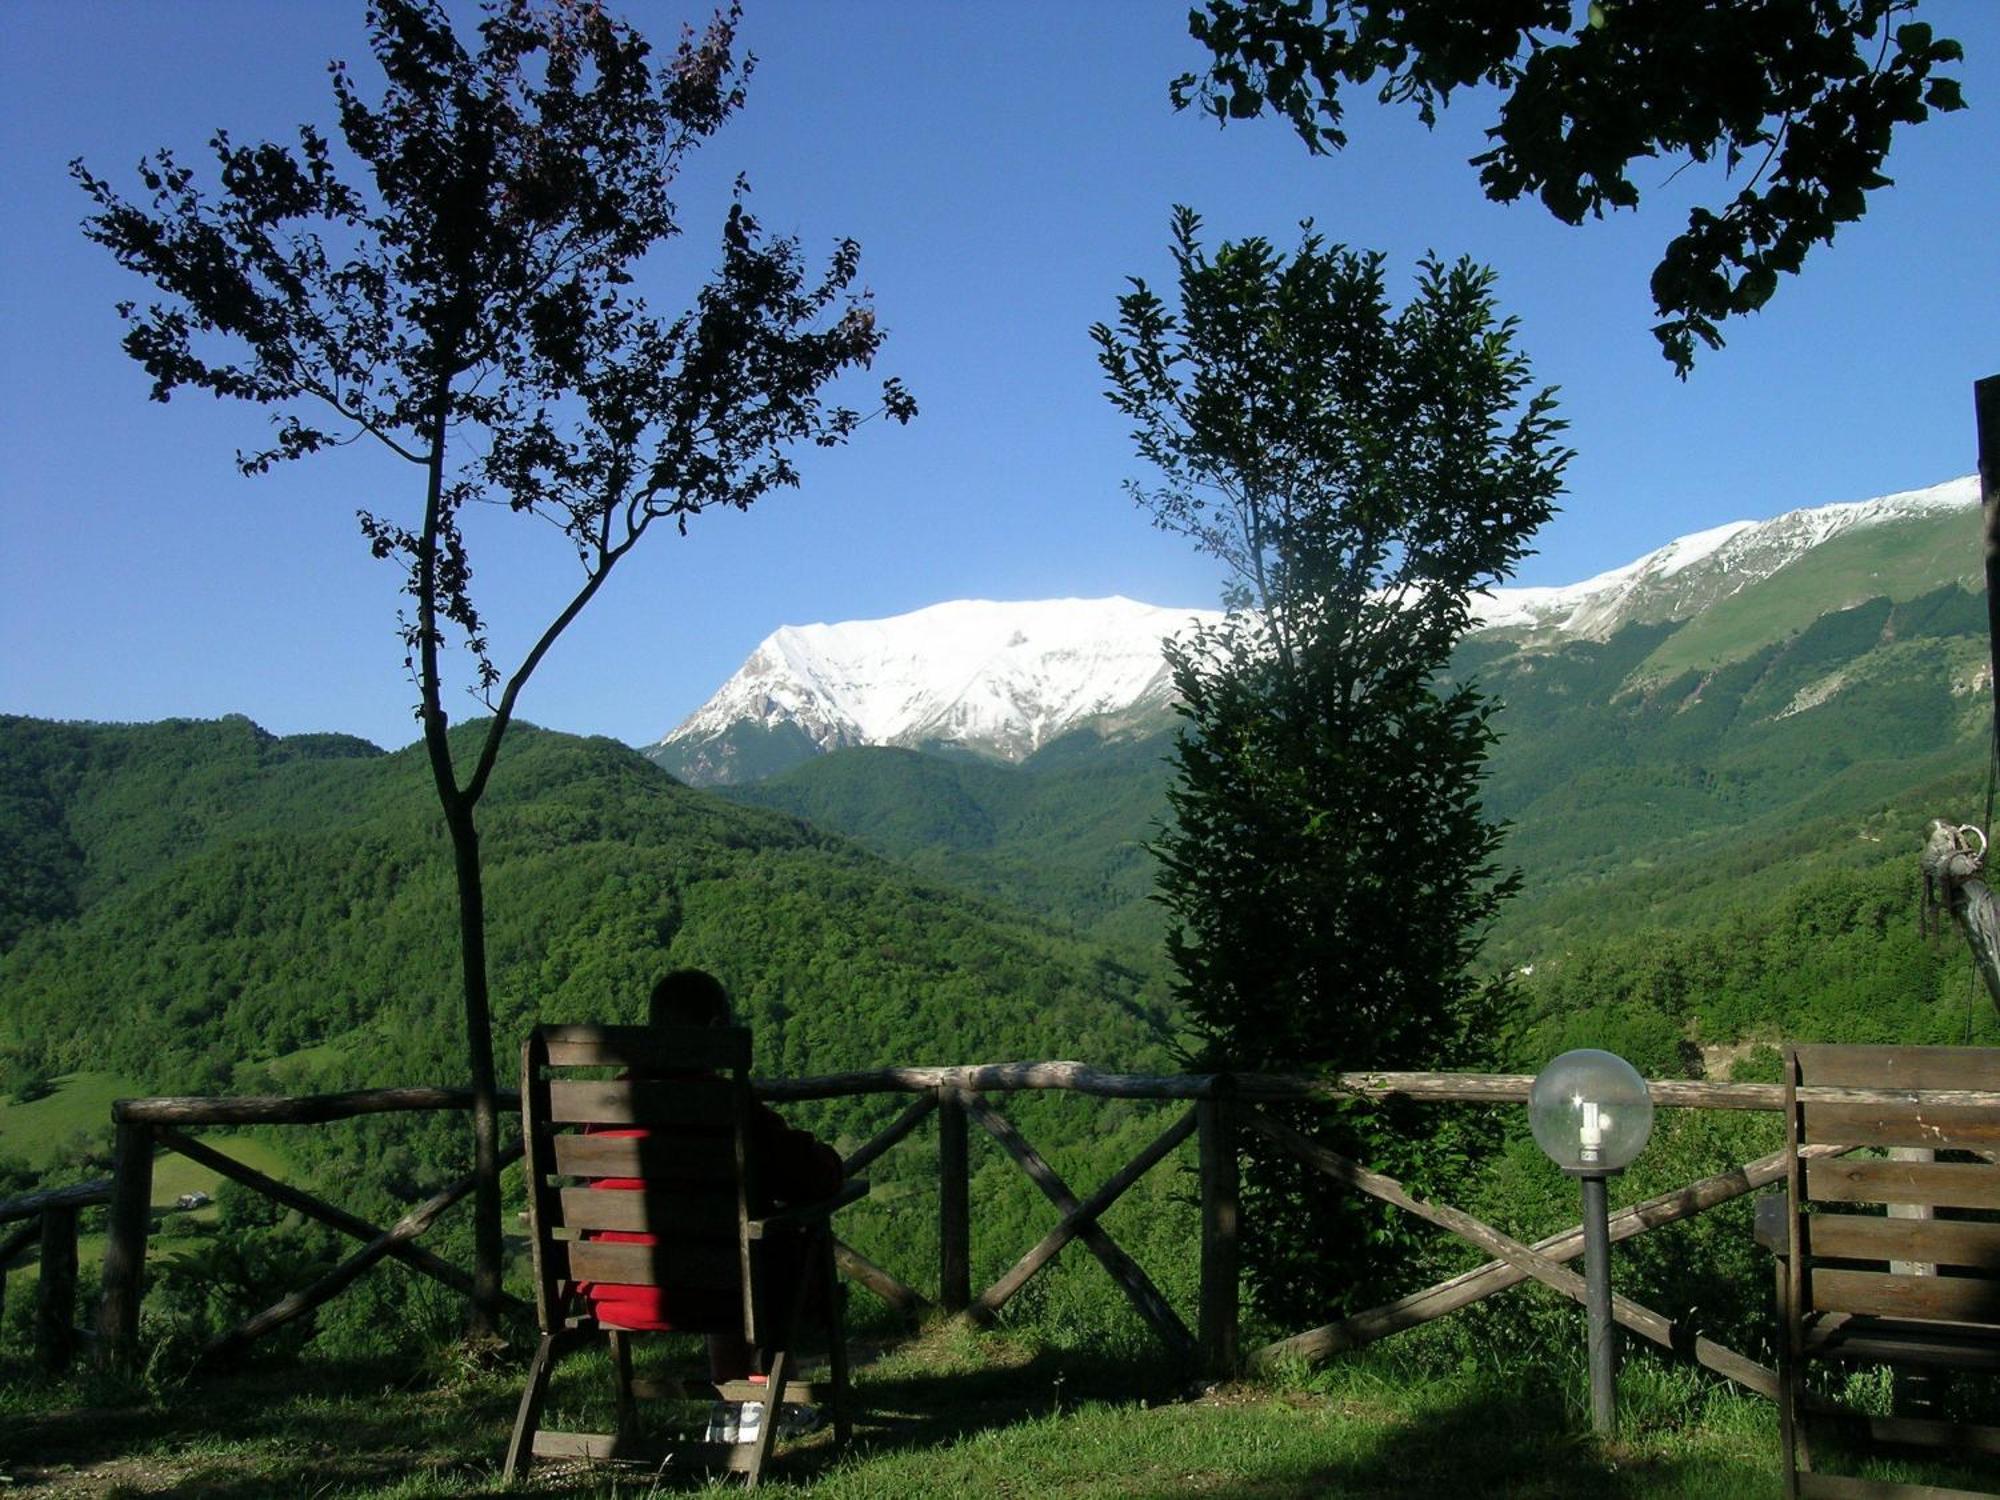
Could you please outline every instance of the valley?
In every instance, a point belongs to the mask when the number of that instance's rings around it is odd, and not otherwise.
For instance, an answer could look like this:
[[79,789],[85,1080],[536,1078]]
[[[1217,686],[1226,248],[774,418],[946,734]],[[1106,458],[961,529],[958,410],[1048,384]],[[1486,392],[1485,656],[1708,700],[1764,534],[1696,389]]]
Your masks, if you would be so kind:
[[[1489,935],[1482,966],[1513,992],[1506,1027],[1483,1041],[1495,1070],[1531,1071],[1566,1046],[1612,1046],[1652,1076],[1774,1077],[1774,1039],[2000,1043],[2000,1029],[1956,938],[1921,934],[1916,856],[1930,817],[1978,818],[1985,793],[1984,599],[1962,586],[1973,514],[1921,507],[1870,526],[1838,528],[1782,566],[1680,618],[1605,618],[1601,635],[1499,623],[1469,637],[1453,665],[1502,699],[1486,792],[1524,883]],[[691,787],[627,745],[518,726],[483,817],[495,1019],[503,1056],[536,1019],[632,1019],[658,971],[687,963],[722,974],[755,1032],[759,1074],[793,1076],[881,1066],[1067,1057],[1134,1072],[1175,1070],[1176,1005],[1146,844],[1168,808],[1171,709],[1068,685],[1066,700],[1091,709],[1007,757],[962,741],[811,749],[765,776]],[[0,1097],[0,1162],[23,1183],[102,1174],[103,1126],[47,1141],[54,1116],[101,1119],[113,1092],[301,1092],[462,1078],[449,864],[419,746],[388,752],[346,735],[272,736],[245,719],[95,726],[0,719]],[[382,1223],[462,1169],[463,1122],[413,1115],[243,1136],[236,1144],[286,1177],[338,1187],[343,1204]],[[1007,1112],[1070,1181],[1097,1182],[1160,1129],[1158,1109],[1022,1095]],[[875,1189],[844,1232],[880,1265],[920,1283],[936,1250],[928,1186],[936,1149],[921,1139],[875,1168]],[[1182,1298],[1191,1211],[1174,1173],[1158,1173],[1114,1211],[1115,1233]],[[1039,1232],[1048,1209],[989,1142],[973,1151],[980,1277]],[[1064,1263],[1018,1312],[1081,1339],[1143,1337],[1097,1293],[1088,1262]],[[1636,1192],[1763,1148],[1747,1121],[1713,1141],[1693,1122],[1673,1130]],[[1468,1202],[1491,1211],[1525,1194],[1548,1217],[1564,1211],[1515,1140]],[[893,1100],[830,1100],[795,1113],[845,1151],[893,1116]],[[360,1340],[403,1302],[391,1281],[341,1315],[339,1338]],[[1708,1236],[1643,1273],[1675,1286],[1724,1249]],[[757,722],[742,743],[811,744],[798,726]],[[291,1265],[334,1251],[276,1227]],[[194,1215],[184,1244],[206,1254],[212,1220]],[[463,1225],[445,1225],[440,1252],[463,1255]],[[1033,676],[1071,658],[1050,641]]]

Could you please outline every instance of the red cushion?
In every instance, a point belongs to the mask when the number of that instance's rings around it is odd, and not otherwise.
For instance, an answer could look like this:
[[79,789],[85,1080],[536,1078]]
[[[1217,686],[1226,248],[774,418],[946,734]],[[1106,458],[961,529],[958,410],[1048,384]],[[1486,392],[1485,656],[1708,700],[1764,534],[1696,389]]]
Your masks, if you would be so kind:
[[[575,1289],[591,1303],[592,1312],[600,1324],[631,1331],[664,1331],[709,1332],[735,1329],[741,1319],[740,1305],[732,1298],[718,1298],[712,1294],[694,1296],[669,1288],[634,1284],[584,1281]],[[646,1245],[657,1244],[657,1236],[646,1232],[602,1230],[588,1234],[593,1241]],[[640,1191],[648,1184],[641,1178],[598,1178],[589,1183],[593,1190]],[[595,1129],[591,1133],[611,1137],[644,1138],[649,1132],[639,1129]]]

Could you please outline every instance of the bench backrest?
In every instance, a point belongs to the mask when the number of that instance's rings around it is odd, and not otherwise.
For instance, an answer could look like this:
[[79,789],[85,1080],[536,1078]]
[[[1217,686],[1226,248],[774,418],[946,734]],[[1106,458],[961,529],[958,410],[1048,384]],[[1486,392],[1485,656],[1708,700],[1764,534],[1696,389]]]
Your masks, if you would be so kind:
[[[1991,1326],[2000,1339],[2000,1225],[1989,1218],[2000,1206],[2000,1111],[1989,1106],[1915,1099],[1893,1102],[1819,1101],[1799,1091],[1824,1088],[1894,1091],[2000,1091],[2000,1048],[1788,1045],[1783,1056],[1791,1184],[1786,1313],[1795,1349],[1805,1319],[1838,1314]],[[1855,1154],[1801,1160],[1799,1147],[1817,1144],[1888,1148],[1931,1148],[1950,1160],[1896,1160]],[[1883,1205],[1921,1205],[1940,1211],[1938,1217],[1888,1217]],[[1968,1210],[1989,1211],[1985,1221],[1967,1215]]]
[[[752,1345],[759,1341],[748,1223],[756,1196],[750,1124],[750,1033],[745,1028],[688,1028],[572,1025],[539,1027],[523,1046],[521,1089],[538,1320],[545,1333],[573,1324],[578,1281],[666,1287],[695,1312],[674,1325],[689,1332],[740,1332]],[[593,1236],[604,1231],[649,1234],[654,1243],[610,1242]],[[633,1186],[592,1186],[609,1180]]]

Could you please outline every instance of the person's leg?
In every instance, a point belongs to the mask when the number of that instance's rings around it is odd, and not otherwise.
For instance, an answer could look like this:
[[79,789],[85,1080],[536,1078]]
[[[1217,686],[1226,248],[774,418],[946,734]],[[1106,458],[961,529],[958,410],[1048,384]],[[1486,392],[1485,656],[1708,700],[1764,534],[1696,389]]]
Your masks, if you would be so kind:
[[710,1334],[707,1340],[712,1381],[721,1382],[755,1378],[755,1350],[737,1333]]

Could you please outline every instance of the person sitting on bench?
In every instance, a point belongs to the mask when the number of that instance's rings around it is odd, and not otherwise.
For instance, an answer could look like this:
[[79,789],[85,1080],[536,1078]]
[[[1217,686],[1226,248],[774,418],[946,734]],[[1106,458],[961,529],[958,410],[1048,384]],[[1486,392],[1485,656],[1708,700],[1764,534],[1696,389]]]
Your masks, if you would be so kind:
[[[750,1205],[753,1214],[833,1197],[843,1186],[844,1174],[839,1154],[808,1132],[790,1127],[775,1111],[760,1103],[753,1106],[750,1122],[753,1149],[760,1169],[760,1189],[769,1201]],[[689,968],[672,971],[658,981],[649,1000],[649,1024],[658,1027],[729,1026],[735,1024],[728,992],[717,978],[704,970]],[[677,1326],[672,1288],[585,1281],[577,1286],[602,1326],[634,1331],[669,1331]],[[712,1380],[720,1382],[757,1377],[754,1352],[739,1335],[711,1334],[708,1340]],[[610,1242],[654,1244],[657,1238],[648,1232],[601,1230],[591,1236]],[[605,1190],[640,1190],[645,1186],[639,1179],[598,1178],[589,1186]],[[594,1127],[592,1134],[643,1139],[648,1133],[644,1127]],[[690,1320],[685,1306],[680,1309],[682,1324]]]

